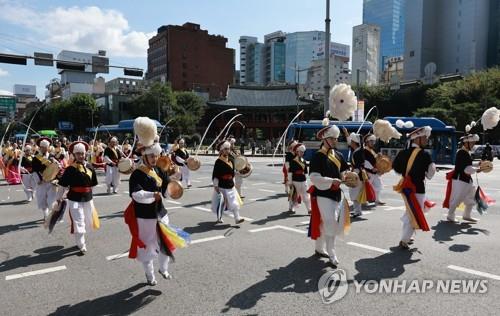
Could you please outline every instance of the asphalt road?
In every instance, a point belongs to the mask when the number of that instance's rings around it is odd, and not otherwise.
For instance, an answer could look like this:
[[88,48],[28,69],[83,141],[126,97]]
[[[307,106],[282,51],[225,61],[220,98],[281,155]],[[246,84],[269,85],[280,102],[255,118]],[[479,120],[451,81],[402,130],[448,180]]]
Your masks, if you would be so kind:
[[[128,250],[130,237],[121,213],[129,202],[127,180],[122,181],[119,194],[107,196],[103,184],[95,189],[95,203],[101,218],[101,228],[87,235],[88,254],[79,256],[69,231],[69,218],[57,226],[50,236],[41,224],[41,211],[35,209],[35,201],[25,205],[21,186],[7,186],[4,181],[0,183],[0,299],[2,315],[121,315],[135,313],[145,315],[173,314],[178,315],[246,315],[337,314],[364,315],[368,314],[399,315],[403,313],[453,315],[496,315],[500,309],[500,267],[498,263],[500,248],[498,229],[500,225],[499,206],[492,206],[486,215],[473,214],[481,219],[478,224],[452,224],[443,221],[445,212],[440,206],[445,192],[444,172],[439,172],[428,186],[428,198],[438,203],[427,216],[432,231],[418,233],[412,251],[402,251],[396,247],[400,239],[403,202],[391,189],[398,179],[394,173],[384,176],[385,190],[382,197],[389,205],[367,211],[353,222],[350,234],[337,241],[337,254],[340,260],[339,268],[347,273],[348,291],[344,298],[330,304],[324,304],[318,290],[318,281],[325,272],[333,271],[326,261],[313,257],[314,243],[306,237],[308,217],[303,207],[293,216],[287,213],[288,207],[282,183],[281,166],[270,166],[271,158],[253,158],[254,172],[244,183],[245,204],[240,213],[249,220],[237,228],[232,218],[226,217],[224,224],[213,226],[215,217],[209,210],[212,191],[210,180],[214,157],[203,157],[202,169],[192,174],[193,185],[179,201],[165,201],[172,223],[190,233],[193,241],[189,248],[177,250],[175,262],[169,265],[173,280],[163,280],[157,274],[158,286],[147,286],[141,264],[120,255]],[[373,280],[431,280],[487,280],[487,293],[439,293],[431,289],[425,293],[356,293],[356,283]],[[496,159],[494,172],[478,176],[481,186],[494,198],[500,201],[500,185],[497,179],[500,166]]]

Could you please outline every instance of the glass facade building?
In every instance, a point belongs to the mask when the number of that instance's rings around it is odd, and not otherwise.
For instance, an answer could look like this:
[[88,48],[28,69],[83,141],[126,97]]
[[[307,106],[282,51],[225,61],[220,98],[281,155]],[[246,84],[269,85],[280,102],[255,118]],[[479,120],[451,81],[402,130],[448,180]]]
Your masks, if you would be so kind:
[[307,70],[311,65],[312,61],[321,58],[325,58],[322,50],[324,46],[325,33],[321,31],[307,31],[305,32],[300,32],[288,33],[286,37],[286,63],[287,67],[285,71],[285,78],[287,83],[293,84],[297,83],[304,84],[307,80]]
[[380,46],[381,50],[380,55],[380,68],[382,71],[385,64],[385,61],[392,57],[404,56],[405,28],[405,10],[406,0],[363,0],[363,24],[372,24],[380,26]]
[[500,65],[500,1],[491,0],[490,3],[489,32],[488,30],[488,42],[487,63],[488,67],[492,67]]
[[246,69],[246,84],[261,85],[265,85],[265,80],[263,72],[264,52],[264,44],[260,43],[254,43],[247,46],[246,53],[247,58]]

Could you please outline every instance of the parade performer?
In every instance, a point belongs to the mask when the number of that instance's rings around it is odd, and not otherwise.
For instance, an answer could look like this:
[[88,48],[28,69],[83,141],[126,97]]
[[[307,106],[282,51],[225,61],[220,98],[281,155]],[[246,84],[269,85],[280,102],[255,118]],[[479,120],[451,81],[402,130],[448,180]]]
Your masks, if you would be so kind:
[[139,139],[142,162],[132,173],[129,180],[129,190],[132,201],[125,211],[124,217],[130,231],[132,238],[129,254],[129,258],[136,259],[142,263],[145,272],[147,283],[152,286],[157,284],[154,271],[153,260],[158,257],[159,261],[159,274],[166,279],[171,279],[168,269],[170,258],[173,258],[173,251],[177,248],[185,246],[185,242],[169,225],[169,218],[162,202],[162,195],[164,198],[169,182],[169,176],[155,165],[162,151],[159,144],[153,142],[157,132],[156,122],[146,117],[137,117],[134,122],[134,131]]
[[25,192],[27,201],[30,202],[32,201],[34,195],[36,184],[35,180],[32,173],[33,172],[32,163],[33,165],[32,145],[26,145],[24,149],[24,155],[21,164],[21,174],[24,192]]
[[365,161],[363,149],[361,145],[361,136],[356,133],[351,133],[347,138],[347,142],[351,149],[351,168],[353,172],[357,173],[361,180],[357,186],[349,189],[350,198],[353,203],[352,212],[353,217],[357,217],[362,215],[362,204],[366,203],[368,199],[362,197],[362,190],[364,190],[364,181],[366,176],[366,172],[364,170],[364,165]]
[[[234,184],[237,191],[241,199],[245,198],[245,197],[242,193],[241,189],[243,181],[243,178],[238,170],[235,169]],[[231,146],[230,151],[230,155],[229,157],[233,164],[234,166],[234,160],[240,155],[237,151],[235,146],[236,140],[234,137],[230,136],[228,139],[228,143],[229,142]]]
[[395,191],[401,194],[406,206],[406,210],[401,219],[403,223],[402,234],[401,240],[399,246],[404,249],[409,249],[409,245],[413,242],[413,236],[416,230],[429,231],[429,227],[424,214],[427,208],[425,193],[425,179],[431,179],[434,175],[436,171],[435,165],[432,161],[431,155],[423,149],[427,145],[432,129],[428,125],[417,129],[407,135],[409,139],[408,148],[400,151],[395,158],[393,164],[393,168],[395,172],[402,175],[402,179],[394,188]]
[[289,181],[288,176],[290,165],[290,161],[294,159],[295,156],[293,152],[293,147],[297,144],[297,140],[293,140],[289,142],[286,153],[285,154],[284,164],[282,169],[284,177],[283,183],[285,184],[285,191],[287,195],[289,192]]
[[93,202],[93,188],[98,184],[96,173],[91,164],[85,161],[86,154],[89,149],[89,145],[82,141],[76,141],[71,144],[68,149],[69,153],[74,156],[74,162],[66,168],[62,176],[58,181],[58,185],[63,188],[58,190],[58,203],[62,202],[64,193],[68,190],[67,196],[69,211],[71,222],[71,232],[75,237],[76,244],[82,254],[87,253],[85,234],[92,229],[98,229],[100,225],[98,215]]
[[296,213],[295,209],[302,200],[305,205],[306,209],[309,215],[311,212],[311,208],[307,185],[306,175],[308,174],[308,169],[305,161],[303,157],[306,150],[306,146],[301,143],[296,143],[291,150],[295,153],[295,157],[290,161],[288,172],[289,172],[288,178],[290,189],[292,193],[289,199],[290,204],[289,207],[289,211],[292,213]]
[[55,144],[54,151],[53,155],[56,160],[65,168],[69,157],[64,147],[62,147],[62,142],[58,140],[57,140]]
[[476,204],[475,197],[475,193],[476,189],[473,183],[472,175],[478,172],[482,172],[479,166],[474,166],[471,154],[472,149],[479,139],[478,134],[469,134],[461,138],[462,146],[457,152],[455,157],[455,166],[453,171],[447,173],[448,186],[443,207],[449,209],[447,217],[447,221],[456,222],[455,212],[457,207],[462,203],[466,204],[463,216],[463,220],[475,223],[477,219],[471,217],[472,208]]
[[370,183],[375,191],[376,203],[378,205],[385,205],[386,203],[381,200],[381,193],[383,188],[383,184],[381,179],[381,175],[376,167],[376,159],[378,154],[375,150],[376,136],[372,134],[367,134],[364,138],[364,144],[365,142],[364,151],[364,156],[365,160],[364,167],[368,175]]
[[37,201],[37,205],[40,210],[42,210],[45,220],[49,212],[49,207],[51,207],[56,198],[57,187],[50,178],[48,182],[43,179],[43,174],[47,167],[52,164],[58,164],[54,157],[49,154],[49,148],[51,144],[51,140],[45,137],[42,137],[37,140],[37,146],[39,147],[39,151],[33,159],[32,166],[34,175],[33,176],[37,184],[35,192],[35,196]]
[[234,179],[235,175],[234,163],[230,160],[230,153],[231,145],[227,140],[219,144],[218,149],[220,154],[214,165],[212,176],[214,191],[212,198],[212,210],[217,216],[217,223],[223,223],[222,216],[225,208],[233,213],[236,225],[244,222],[244,219],[240,218],[239,211],[241,204],[241,200],[235,187]]
[[348,227],[349,217],[348,205],[346,209],[346,201],[342,199],[342,195],[340,187],[343,177],[343,173],[348,170],[348,166],[341,153],[335,149],[340,132],[337,126],[333,125],[321,129],[317,134],[317,138],[322,141],[321,148],[314,155],[310,164],[310,177],[312,186],[309,190],[311,197],[311,216],[309,230],[309,236],[315,241],[315,254],[320,257],[327,257],[334,266],[338,265],[339,261],[336,255],[335,248],[335,242],[336,236],[343,234],[344,229]]
[[185,141],[182,137],[177,141],[177,145],[176,148],[174,152],[174,162],[180,167],[181,173],[181,178],[183,183],[189,188],[191,187],[190,172],[190,171],[187,166],[186,162],[189,157],[189,154],[185,147]]
[[110,137],[109,144],[104,151],[104,161],[106,164],[106,176],[105,180],[107,187],[107,193],[110,194],[112,189],[113,194],[117,193],[120,182],[120,174],[118,168],[118,163],[123,154],[118,150],[117,145],[118,141],[116,137]]
[[15,185],[21,183],[21,177],[18,171],[19,167],[19,161],[21,152],[18,148],[17,142],[12,145],[12,148],[9,153],[9,156],[7,157],[6,168],[7,173],[6,177],[7,183],[11,185]]

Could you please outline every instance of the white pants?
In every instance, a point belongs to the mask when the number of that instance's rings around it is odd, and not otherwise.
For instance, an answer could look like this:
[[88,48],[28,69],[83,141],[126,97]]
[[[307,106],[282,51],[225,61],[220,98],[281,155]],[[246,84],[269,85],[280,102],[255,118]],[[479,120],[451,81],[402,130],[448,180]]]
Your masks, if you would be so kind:
[[[300,196],[308,212],[312,209],[311,208],[309,193],[307,193],[307,181],[297,182],[299,181],[292,181],[292,183],[296,190],[298,196]],[[290,209],[295,212],[295,208],[299,205],[293,202],[295,201],[290,201]]]
[[57,190],[56,186],[49,182],[43,181],[37,185],[35,195],[36,196],[38,209],[42,210],[45,218],[49,214],[49,209],[52,205],[56,198]]
[[[146,276],[149,281],[155,280],[153,260],[157,257],[159,258],[160,271],[164,272],[168,272],[169,257],[161,252],[159,246],[159,242],[156,228],[157,226],[157,219],[149,219],[137,218],[139,234],[139,239],[144,242],[147,248],[138,248],[137,256],[137,260],[142,263]],[[163,222],[168,223],[168,216],[165,216],[162,220]]]
[[362,182],[359,182],[358,186],[357,186],[353,188],[349,188],[349,194],[350,198],[353,203],[353,213],[357,215],[358,215],[362,214],[362,210],[361,203],[358,201],[358,197],[361,191],[363,185]]
[[[408,243],[413,236],[416,230],[412,227],[410,219],[406,210],[401,218],[401,219],[403,223],[401,241]],[[416,193],[416,198],[423,212],[425,209],[425,194],[420,194]]]
[[381,199],[380,197],[383,186],[382,179],[381,181],[381,176],[378,174],[373,174],[369,173],[369,181],[372,186],[373,186],[376,196],[376,201],[380,203]]
[[316,251],[323,253],[327,253],[332,260],[337,260],[335,249],[335,242],[336,236],[340,234],[343,229],[337,219],[339,216],[339,203],[331,199],[323,197],[317,196],[317,202],[321,217],[321,221],[320,230],[321,236],[315,242],[315,247]]
[[68,200],[70,214],[74,230],[76,245],[81,249],[86,247],[85,240],[85,233],[89,232],[93,227],[93,219],[92,215],[93,205],[93,201],[91,200],[87,202],[79,202]]
[[33,197],[35,190],[36,183],[33,177],[33,174],[29,173],[24,173],[21,175],[22,177],[23,188],[27,198],[27,200],[31,200]]
[[182,176],[182,180],[183,184],[187,186],[191,186],[190,173],[190,171],[186,165],[184,165],[180,167],[181,174]]
[[235,172],[234,182],[235,186],[235,187],[237,191],[240,196],[242,195],[241,192],[241,188],[243,181],[243,177],[237,172]]
[[114,167],[110,166],[106,166],[106,169],[105,182],[108,188],[108,189],[112,186],[113,188],[113,192],[117,192],[119,184],[120,184],[120,174],[117,167],[115,165]]
[[[237,192],[234,186],[233,188],[229,189],[219,188],[220,192],[223,194],[225,202],[226,208],[227,210],[232,212],[236,223],[240,218],[239,212],[240,206],[237,196]],[[211,207],[213,212],[217,215],[217,211],[218,205],[217,203],[218,199],[218,193],[214,190],[212,198],[212,205]]]
[[455,220],[455,213],[456,209],[462,202],[465,204],[465,208],[463,216],[465,218],[471,218],[472,207],[476,204],[475,199],[475,193],[476,189],[473,183],[468,183],[458,180],[453,179],[452,182],[452,187],[450,199],[448,215],[448,219]]

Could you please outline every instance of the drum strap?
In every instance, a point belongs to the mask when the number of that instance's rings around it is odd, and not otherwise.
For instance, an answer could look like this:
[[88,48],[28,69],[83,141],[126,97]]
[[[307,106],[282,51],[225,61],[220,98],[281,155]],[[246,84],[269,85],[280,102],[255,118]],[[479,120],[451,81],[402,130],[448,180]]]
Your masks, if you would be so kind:
[[161,187],[163,182],[162,180],[155,171],[154,169],[151,169],[144,165],[141,165],[137,168],[141,171],[152,178],[156,181],[158,187]]
[[71,165],[73,167],[80,172],[87,175],[88,177],[92,179],[92,170],[87,168],[82,164],[76,163],[76,162]]
[[233,165],[231,161],[228,159],[221,158],[223,157],[221,156],[220,155],[219,159],[231,167],[231,169],[233,169]]
[[339,171],[341,167],[341,163],[340,161],[336,156],[333,150],[328,150],[324,147],[320,149],[320,152],[327,156],[330,161],[332,161],[337,167]]
[[304,164],[298,156],[296,157],[295,157],[294,161],[298,163],[303,170],[305,170],[305,162]]
[[46,166],[50,164],[51,162],[46,158],[42,155],[40,154],[39,153],[36,157],[42,164]]
[[412,153],[409,158],[406,170],[406,176],[408,176],[408,175],[411,170],[415,160],[417,156],[421,149],[420,148],[416,148]]

